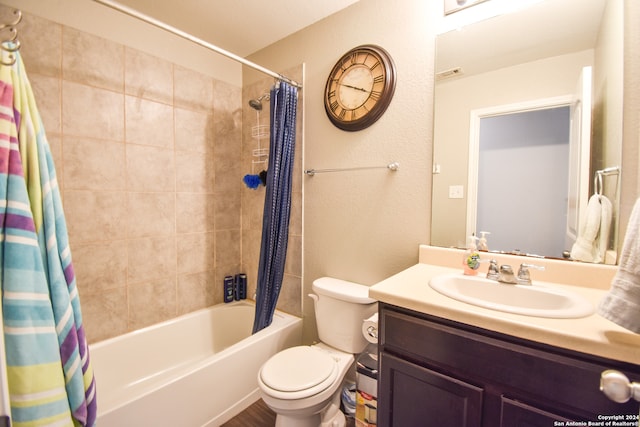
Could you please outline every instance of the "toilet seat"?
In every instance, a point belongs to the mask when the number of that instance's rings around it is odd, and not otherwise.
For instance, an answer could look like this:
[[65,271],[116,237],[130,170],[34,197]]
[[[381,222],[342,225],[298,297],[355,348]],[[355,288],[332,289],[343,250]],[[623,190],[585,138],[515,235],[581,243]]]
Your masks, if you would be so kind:
[[335,381],[338,374],[338,369],[336,360],[323,350],[309,346],[298,346],[286,349],[276,354],[265,363],[260,372],[260,378],[263,384],[269,388],[268,394],[274,397],[284,399],[302,399],[318,393],[326,389]]

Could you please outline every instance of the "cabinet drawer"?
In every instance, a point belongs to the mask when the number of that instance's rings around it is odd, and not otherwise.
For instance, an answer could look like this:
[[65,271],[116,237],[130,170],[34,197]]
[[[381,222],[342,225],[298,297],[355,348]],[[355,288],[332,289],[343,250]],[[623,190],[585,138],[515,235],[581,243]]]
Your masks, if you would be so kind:
[[459,378],[469,379],[480,384],[489,384],[502,390],[505,396],[529,402],[543,408],[545,404],[554,409],[560,408],[560,412],[586,419],[598,415],[637,414],[639,405],[635,402],[618,404],[611,401],[599,391],[600,373],[606,369],[619,369],[637,382],[640,377],[640,367],[607,360],[601,360],[576,353],[574,357],[563,350],[553,351],[554,348],[483,330],[443,319],[385,305],[381,305],[381,351],[388,352]]

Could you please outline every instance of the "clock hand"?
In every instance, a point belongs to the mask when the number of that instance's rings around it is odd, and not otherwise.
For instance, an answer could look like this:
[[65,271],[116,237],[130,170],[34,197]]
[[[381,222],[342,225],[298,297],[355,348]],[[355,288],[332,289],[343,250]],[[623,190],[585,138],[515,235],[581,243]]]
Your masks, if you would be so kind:
[[353,86],[348,84],[342,83],[337,83],[340,85],[345,87],[350,88],[364,92],[368,93],[371,92],[363,88]]

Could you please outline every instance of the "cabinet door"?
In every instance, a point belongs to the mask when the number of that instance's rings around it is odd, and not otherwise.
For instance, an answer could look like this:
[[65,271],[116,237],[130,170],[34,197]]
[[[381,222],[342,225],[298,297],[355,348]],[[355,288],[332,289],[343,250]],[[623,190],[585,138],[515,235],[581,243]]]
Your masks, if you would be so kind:
[[566,425],[560,422],[575,421],[526,404],[518,401],[513,400],[503,397],[502,399],[500,423],[500,427],[548,427],[556,425]]
[[[600,376],[604,369],[617,369],[626,374],[631,381],[640,381],[640,366],[564,350],[477,328],[452,321],[383,304],[380,313],[380,341],[381,351],[396,355],[440,372],[446,372],[470,383],[481,385],[485,389],[484,401],[486,406],[489,400],[487,389],[491,391],[491,396],[530,396],[527,402],[547,402],[543,407],[570,417],[579,416],[578,421],[597,421],[600,415],[638,415],[638,402],[632,401],[622,404],[613,403],[599,390]],[[490,401],[492,421],[499,419],[501,404]],[[496,421],[488,427],[497,425]]]
[[482,389],[415,364],[409,362],[383,352],[380,361],[380,371],[378,424],[382,426],[409,427],[415,426],[424,427],[481,427],[481,418],[483,391]]

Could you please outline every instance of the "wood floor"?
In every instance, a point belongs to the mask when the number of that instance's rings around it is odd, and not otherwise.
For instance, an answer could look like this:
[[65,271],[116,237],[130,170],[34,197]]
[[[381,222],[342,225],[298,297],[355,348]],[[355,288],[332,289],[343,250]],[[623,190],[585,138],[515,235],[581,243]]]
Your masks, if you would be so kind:
[[262,399],[260,399],[250,406],[244,411],[221,426],[222,427],[271,427],[275,426],[275,413],[264,403]]
[[[223,427],[275,427],[275,413],[260,399],[241,413],[221,426]],[[355,427],[355,419],[347,417],[346,427]]]

